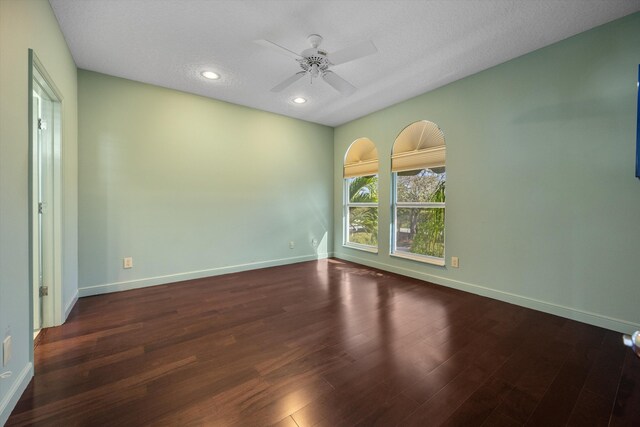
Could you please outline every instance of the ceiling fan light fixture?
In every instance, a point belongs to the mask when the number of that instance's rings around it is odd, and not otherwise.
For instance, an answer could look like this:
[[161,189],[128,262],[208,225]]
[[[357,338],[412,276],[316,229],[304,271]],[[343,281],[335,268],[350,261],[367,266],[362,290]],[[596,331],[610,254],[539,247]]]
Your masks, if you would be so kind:
[[216,80],[220,79],[220,75],[219,74],[212,71],[206,70],[201,73],[202,76],[210,80]]
[[318,77],[319,73],[319,69],[317,64],[313,64],[311,69],[310,72],[313,78]]
[[305,98],[301,97],[297,97],[293,99],[292,102],[296,104],[303,104],[307,102],[307,100]]

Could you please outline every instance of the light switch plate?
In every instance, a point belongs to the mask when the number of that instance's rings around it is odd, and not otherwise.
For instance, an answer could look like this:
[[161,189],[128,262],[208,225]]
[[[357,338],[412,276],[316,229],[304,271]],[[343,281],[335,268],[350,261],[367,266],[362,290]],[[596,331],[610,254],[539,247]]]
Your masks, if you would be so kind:
[[7,336],[3,341],[3,367],[8,365],[9,362],[11,358],[12,352],[12,338],[11,336]]

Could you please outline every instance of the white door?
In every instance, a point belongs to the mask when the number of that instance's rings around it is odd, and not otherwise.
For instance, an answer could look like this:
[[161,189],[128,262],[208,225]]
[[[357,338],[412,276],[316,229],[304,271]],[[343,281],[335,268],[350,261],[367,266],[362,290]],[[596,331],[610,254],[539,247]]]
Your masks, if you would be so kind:
[[51,208],[53,195],[54,115],[54,103],[42,86],[34,78],[33,91],[33,106],[34,166],[33,186],[34,196],[33,232],[34,262],[33,282],[34,308],[34,335],[38,333],[43,326],[44,313],[45,307],[44,300],[50,288],[53,275],[53,213]]

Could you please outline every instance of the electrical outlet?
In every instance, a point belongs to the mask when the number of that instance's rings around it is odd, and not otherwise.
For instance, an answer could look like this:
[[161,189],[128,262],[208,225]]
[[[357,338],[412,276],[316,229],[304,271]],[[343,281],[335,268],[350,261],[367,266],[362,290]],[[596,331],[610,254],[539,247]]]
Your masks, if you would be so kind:
[[132,257],[125,257],[123,260],[123,268],[125,269],[129,269],[133,267],[133,261]]
[[289,244],[290,249],[293,249],[295,247],[295,243],[294,241],[290,241]]
[[3,367],[8,365],[9,362],[11,358],[12,352],[12,338],[11,336],[7,336],[3,341]]
[[316,248],[318,244],[317,239],[314,238],[311,240],[311,244],[313,248]]
[[459,258],[455,256],[452,256],[451,259],[451,266],[454,268],[459,268]]

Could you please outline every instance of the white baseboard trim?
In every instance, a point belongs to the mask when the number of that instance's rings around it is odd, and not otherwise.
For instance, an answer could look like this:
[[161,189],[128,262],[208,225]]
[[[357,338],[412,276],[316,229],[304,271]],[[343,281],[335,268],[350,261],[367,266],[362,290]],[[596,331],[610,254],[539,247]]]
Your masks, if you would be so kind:
[[277,266],[328,258],[334,255],[332,253],[321,253],[294,257],[255,262],[195,271],[134,280],[89,286],[79,288],[78,293],[79,297],[83,297],[134,289],[165,284],[175,282],[201,278],[257,269]]
[[[24,392],[33,376],[33,365],[30,361],[20,373],[0,403],[0,426],[4,426],[19,399]],[[11,377],[4,379],[0,379],[0,381],[9,381]]]
[[75,305],[78,300],[79,296],[79,291],[78,293],[77,289],[72,298],[66,306],[64,312],[63,324],[66,321],[71,311]]
[[494,289],[484,286],[451,279],[436,275],[383,263],[369,260],[343,253],[335,253],[334,257],[402,275],[430,282],[435,284],[449,287],[528,308],[612,330],[628,334],[640,329],[640,324],[554,303]]

